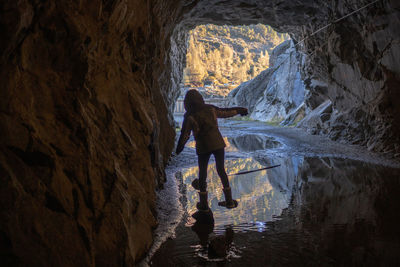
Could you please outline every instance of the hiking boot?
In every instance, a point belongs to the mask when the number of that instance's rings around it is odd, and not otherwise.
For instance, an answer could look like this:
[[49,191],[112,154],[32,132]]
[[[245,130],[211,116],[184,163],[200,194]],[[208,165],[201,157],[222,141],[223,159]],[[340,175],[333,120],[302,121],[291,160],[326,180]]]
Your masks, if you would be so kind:
[[198,202],[196,206],[199,211],[207,212],[210,211],[208,204],[208,192],[206,191],[204,192],[199,192],[199,196],[200,202]]
[[199,178],[198,180],[197,178],[193,180],[191,184],[194,189],[199,190],[200,190],[199,185]]
[[225,201],[218,202],[219,207],[220,206],[223,206],[229,209],[236,208],[238,206],[238,202],[236,200],[232,199],[232,195],[231,188],[229,187],[225,188],[223,190],[225,197]]

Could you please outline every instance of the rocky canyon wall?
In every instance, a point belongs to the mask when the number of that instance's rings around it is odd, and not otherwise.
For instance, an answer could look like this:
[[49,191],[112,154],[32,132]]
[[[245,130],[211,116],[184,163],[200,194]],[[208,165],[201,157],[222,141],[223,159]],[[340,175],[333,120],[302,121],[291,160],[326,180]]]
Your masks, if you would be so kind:
[[[7,0],[0,3],[0,79],[2,83],[0,99],[0,217],[1,262],[9,265],[70,266],[133,266],[144,254],[152,242],[152,230],[156,225],[154,210],[155,189],[164,179],[163,170],[173,146],[174,131],[171,126],[171,113],[182,73],[186,48],[186,32],[197,24],[212,23],[246,24],[266,23],[283,32],[289,32],[296,42],[332,20],[367,3],[363,1],[334,2],[328,5],[325,1],[183,1],[119,0],[69,1]],[[399,8],[396,1],[383,1],[342,22],[336,24],[297,47],[308,57],[301,69],[308,90],[306,104],[310,111],[329,100],[332,104],[332,112],[325,116],[322,124],[319,117],[304,124],[307,129],[336,138],[360,143],[381,151],[388,149],[398,152],[399,100]]]

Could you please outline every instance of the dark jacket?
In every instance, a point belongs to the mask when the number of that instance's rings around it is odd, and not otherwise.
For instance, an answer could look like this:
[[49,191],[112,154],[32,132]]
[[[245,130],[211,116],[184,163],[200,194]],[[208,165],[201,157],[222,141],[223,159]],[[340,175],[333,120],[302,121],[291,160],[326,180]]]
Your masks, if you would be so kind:
[[187,112],[185,113],[180,136],[177,147],[177,153],[183,150],[184,145],[188,140],[192,131],[196,142],[196,153],[201,154],[217,150],[225,147],[226,146],[218,127],[217,118],[225,118],[234,116],[238,114],[242,108],[221,108],[211,105],[203,104],[194,111]]

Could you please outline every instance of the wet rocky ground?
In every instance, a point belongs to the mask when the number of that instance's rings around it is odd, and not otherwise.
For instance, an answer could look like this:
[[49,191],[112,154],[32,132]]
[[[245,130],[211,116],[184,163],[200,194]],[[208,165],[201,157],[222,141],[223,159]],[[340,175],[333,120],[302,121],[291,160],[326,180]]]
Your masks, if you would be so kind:
[[158,210],[160,223],[156,233],[156,240],[147,261],[152,266],[352,266],[400,266],[400,229],[398,225],[400,217],[400,171],[398,163],[383,156],[371,153],[360,147],[336,143],[321,137],[309,135],[298,129],[274,127],[258,122],[231,120],[220,120],[220,128],[227,144],[225,165],[228,174],[257,169],[267,166],[281,164],[277,168],[240,175],[229,175],[234,197],[240,202],[237,208],[229,210],[216,205],[223,197],[221,184],[216,173],[214,162],[210,161],[208,172],[209,203],[213,213],[203,214],[196,213],[197,192],[189,185],[197,176],[197,161],[192,139],[181,154],[172,158],[167,170],[168,180],[164,189],[159,192]]

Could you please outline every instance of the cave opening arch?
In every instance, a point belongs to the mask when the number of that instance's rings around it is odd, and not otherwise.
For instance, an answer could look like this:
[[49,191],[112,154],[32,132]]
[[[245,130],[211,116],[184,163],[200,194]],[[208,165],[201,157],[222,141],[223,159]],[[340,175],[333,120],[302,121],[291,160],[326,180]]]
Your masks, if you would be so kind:
[[219,26],[211,24],[198,26],[190,32],[190,36],[183,77],[180,87],[180,96],[176,103],[174,112],[178,115],[184,113],[183,102],[183,96],[188,89],[197,89],[205,99],[206,103],[216,105],[220,107],[237,106],[246,107],[249,111],[249,118],[275,124],[280,123],[284,125],[295,125],[304,115],[304,98],[305,92],[304,83],[300,76],[299,66],[302,56],[296,51],[294,43],[287,33],[279,33],[273,30],[270,26],[261,24],[242,26]]
[[[399,136],[396,132],[399,128],[399,120],[394,116],[392,108],[397,100],[393,99],[387,103],[389,95],[396,95],[392,86],[398,82],[398,70],[394,59],[398,49],[397,45],[393,46],[391,40],[398,21],[394,3],[390,1],[366,1],[349,5],[339,2],[332,5],[307,2],[298,5],[283,1],[276,3],[259,3],[245,4],[240,1],[231,3],[221,2],[206,1],[193,4],[175,27],[171,39],[170,59],[172,64],[172,92],[169,104],[171,110],[174,106],[182,71],[187,41],[187,31],[198,25],[209,23],[217,24],[241,25],[261,23],[270,25],[279,32],[288,32],[293,41],[298,52],[304,56],[300,68],[301,77],[307,89],[305,104],[305,112],[310,115],[301,127],[313,134],[326,135],[334,140],[339,140],[365,146],[374,151],[390,151],[395,154],[398,149]],[[377,30],[384,21],[389,23],[385,31]],[[386,41],[381,41],[382,35],[387,36]],[[384,12],[387,16],[382,16],[379,12]],[[390,47],[387,52],[385,47]],[[393,18],[391,23],[389,17]]]

